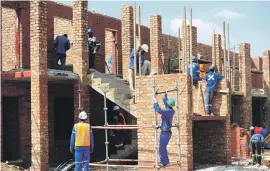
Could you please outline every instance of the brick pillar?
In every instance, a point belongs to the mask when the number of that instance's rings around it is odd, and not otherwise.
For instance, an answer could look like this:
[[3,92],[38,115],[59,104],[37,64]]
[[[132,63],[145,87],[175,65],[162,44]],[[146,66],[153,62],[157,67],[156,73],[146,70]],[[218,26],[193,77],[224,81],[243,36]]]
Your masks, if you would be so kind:
[[[88,64],[88,55],[87,40],[88,18],[88,1],[80,1],[74,0],[73,3],[73,40],[72,55],[74,59],[74,64],[73,62],[74,67],[73,72],[79,75],[79,81],[81,85],[81,106],[85,112],[89,115],[89,91],[87,83],[87,71],[89,67]],[[75,81],[74,87],[75,91],[74,92],[74,113],[75,121],[77,121],[78,117],[78,95],[77,91],[78,87],[77,88],[78,83],[76,82]]]
[[221,75],[222,71],[222,48],[221,35],[219,34],[214,34],[212,37],[212,48],[214,48],[215,55],[216,56],[212,57],[212,62],[215,66],[216,68],[216,72],[220,73]]
[[267,129],[270,129],[270,116],[268,115],[267,115],[270,111],[270,97],[269,99],[270,95],[270,50],[267,50],[263,52],[263,65],[264,81],[264,85],[265,93],[267,96],[266,102],[265,105],[265,112],[266,116],[265,125]]
[[240,120],[240,126],[245,128],[249,128],[249,127],[252,123],[252,106],[251,108],[252,102],[252,97],[251,92],[252,88],[251,81],[251,64],[250,49],[250,45],[246,43],[240,43],[239,46],[239,61],[240,71],[241,85],[240,83],[241,90],[243,93],[243,101],[241,109]]
[[[181,56],[182,61],[181,68],[184,68],[184,70],[182,71],[186,72],[187,66],[189,64],[190,60],[190,25],[187,25],[186,28],[186,39],[187,43],[186,48],[186,58],[184,55],[184,37],[183,39],[184,34],[184,30],[185,28],[183,22],[182,25],[181,34],[182,40],[181,38],[182,57]],[[192,26],[192,49],[192,54],[193,56],[197,56],[197,27]],[[185,64],[184,62],[185,60]],[[185,58],[187,59],[184,59]]]
[[31,151],[32,163],[32,169],[36,171],[47,171],[48,169],[48,130],[48,89],[47,56],[47,2],[38,0],[36,1],[30,1],[30,22],[31,28],[30,32],[31,62],[31,122],[31,137],[32,147]]
[[150,42],[151,60],[151,70],[152,72],[156,72],[160,74],[164,72],[164,62],[162,59],[162,48],[161,44],[162,36],[161,38],[162,28],[162,20],[160,15],[154,15],[150,16]]
[[128,71],[130,59],[130,54],[133,47],[133,31],[133,7],[131,6],[123,6],[122,9],[121,17],[122,29],[121,35],[122,39],[122,68],[123,78],[128,80]]

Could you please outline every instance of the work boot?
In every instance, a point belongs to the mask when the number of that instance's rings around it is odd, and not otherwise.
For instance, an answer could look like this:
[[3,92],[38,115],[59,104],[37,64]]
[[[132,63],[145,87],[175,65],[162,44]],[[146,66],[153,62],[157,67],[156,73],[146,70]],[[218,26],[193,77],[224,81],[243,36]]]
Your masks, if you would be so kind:
[[255,155],[253,155],[252,158],[252,163],[254,166],[257,162],[257,159]]
[[162,168],[170,166],[170,163],[169,163],[165,165],[160,162],[159,162],[158,166],[160,167],[158,168]]
[[260,156],[257,157],[257,162],[260,166],[262,164],[261,161],[262,161],[262,157]]

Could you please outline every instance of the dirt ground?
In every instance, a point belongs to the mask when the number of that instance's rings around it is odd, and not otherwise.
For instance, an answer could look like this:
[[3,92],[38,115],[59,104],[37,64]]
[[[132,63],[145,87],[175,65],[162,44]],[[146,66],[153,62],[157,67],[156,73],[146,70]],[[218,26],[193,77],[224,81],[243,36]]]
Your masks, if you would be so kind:
[[1,163],[1,171],[22,171],[26,170],[17,166],[11,165],[9,165],[5,163]]

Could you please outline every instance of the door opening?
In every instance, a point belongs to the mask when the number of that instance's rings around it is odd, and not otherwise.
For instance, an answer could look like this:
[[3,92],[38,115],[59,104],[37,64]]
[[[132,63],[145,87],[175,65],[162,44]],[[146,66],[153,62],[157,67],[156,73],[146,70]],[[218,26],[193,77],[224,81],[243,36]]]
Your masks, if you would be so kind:
[[259,127],[263,126],[262,123],[262,116],[261,118],[263,110],[262,107],[262,100],[260,99],[252,99],[252,122],[253,126],[257,126]]

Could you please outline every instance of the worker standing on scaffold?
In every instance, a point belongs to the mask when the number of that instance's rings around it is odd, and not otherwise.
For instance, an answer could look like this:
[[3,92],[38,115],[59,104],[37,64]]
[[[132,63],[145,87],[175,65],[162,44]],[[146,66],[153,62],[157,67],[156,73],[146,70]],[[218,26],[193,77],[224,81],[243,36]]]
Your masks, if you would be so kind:
[[[81,166],[83,165],[84,171],[88,171],[89,169],[90,153],[90,149],[91,147],[91,152],[93,152],[94,146],[94,140],[92,130],[90,124],[86,123],[87,115],[85,111],[81,111],[79,115],[80,122],[74,125],[70,141],[70,152],[73,153],[73,149],[75,149],[75,171],[80,171],[82,170]],[[75,148],[74,146],[75,144]]]
[[167,148],[166,148],[168,144],[172,134],[171,130],[172,124],[173,116],[175,112],[173,108],[175,105],[175,100],[173,99],[168,99],[167,94],[168,93],[166,93],[163,99],[163,102],[165,106],[165,109],[161,109],[156,99],[155,98],[153,99],[154,107],[155,111],[160,114],[161,114],[162,123],[161,125],[160,144],[159,149],[160,161],[159,166],[161,167],[165,167],[169,166],[169,160],[168,155]]
[[215,68],[214,65],[211,65],[209,68],[209,72],[206,76],[205,79],[207,83],[206,84],[205,95],[204,99],[205,103],[205,110],[207,115],[215,115],[212,112],[212,105],[214,93],[215,93],[219,82],[224,76],[221,75],[215,72]]
[[[198,62],[197,64],[197,60],[196,56],[192,56],[192,67],[193,65],[192,70],[192,74],[193,84],[198,84],[198,81],[202,80],[200,77],[200,68]],[[189,64],[187,69],[187,73],[190,74],[191,70],[190,72],[190,64]]]

